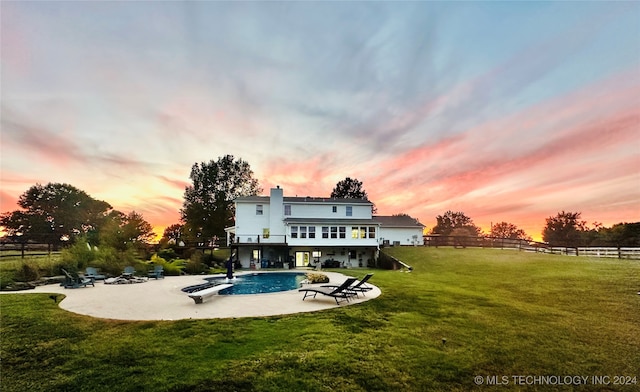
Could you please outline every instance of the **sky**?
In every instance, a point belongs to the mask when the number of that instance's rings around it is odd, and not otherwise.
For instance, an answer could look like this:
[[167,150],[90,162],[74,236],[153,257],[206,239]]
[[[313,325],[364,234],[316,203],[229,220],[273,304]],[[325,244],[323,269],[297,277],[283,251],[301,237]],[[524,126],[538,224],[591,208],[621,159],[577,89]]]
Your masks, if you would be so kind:
[[337,182],[347,177],[358,179],[381,215],[407,213],[431,228],[445,211],[461,211],[488,233],[491,223],[510,222],[538,241],[547,219],[562,211],[581,212],[583,220],[609,227],[616,223],[640,221],[640,2],[250,2],[121,2],[5,1],[0,2],[1,63],[0,212],[16,210],[18,197],[35,184],[68,183],[126,213],[136,210],[161,234],[164,227],[177,223],[192,165],[230,154],[249,163],[265,194],[278,184],[287,196],[329,196]]

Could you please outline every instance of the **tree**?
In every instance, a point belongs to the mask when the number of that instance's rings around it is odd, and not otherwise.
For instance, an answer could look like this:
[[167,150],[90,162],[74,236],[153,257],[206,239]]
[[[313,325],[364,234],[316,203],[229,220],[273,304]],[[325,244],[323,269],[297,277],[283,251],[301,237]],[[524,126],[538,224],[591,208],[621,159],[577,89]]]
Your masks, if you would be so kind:
[[542,233],[544,241],[549,243],[552,246],[577,246],[581,245],[583,234],[586,230],[586,222],[580,220],[581,216],[581,212],[567,212],[563,211],[554,216],[546,218],[546,225]]
[[233,155],[227,155],[215,161],[197,163],[192,166],[190,177],[192,185],[186,187],[184,197],[183,207],[181,211],[181,220],[185,225],[185,233],[197,240],[206,240],[216,237],[225,237],[224,228],[233,224],[235,209],[233,200],[239,197],[256,195],[262,191],[257,180],[253,178],[253,172],[247,162],[240,159],[234,159]]
[[640,246],[640,222],[636,222],[634,223],[619,223],[614,225],[610,228],[606,228],[601,226],[597,227],[597,236],[593,242],[588,245],[595,246],[616,246],[635,247]]
[[0,226],[4,227],[10,236],[20,237],[22,241],[31,241],[42,242],[57,245],[66,239],[73,239],[78,236],[97,230],[104,221],[105,216],[112,207],[107,203],[93,198],[83,191],[69,184],[51,183],[44,186],[36,184],[19,197],[18,204],[23,210],[3,213],[0,217]]
[[[439,234],[445,236],[453,235],[452,234],[455,229],[465,229],[469,236],[478,236],[481,230],[481,229],[474,224],[471,218],[467,217],[463,212],[454,212],[449,210],[442,215],[436,216],[437,224],[432,230],[432,234]],[[464,231],[457,230],[456,233],[461,233]]]
[[368,196],[366,192],[362,187],[362,182],[356,179],[352,179],[349,177],[347,177],[343,180],[338,182],[332,192],[330,198],[338,198],[357,199],[368,200]]
[[[369,201],[368,196],[366,192],[363,188],[363,183],[357,179],[353,179],[347,176],[344,180],[338,182],[334,188],[330,196],[332,198],[357,199],[365,200]],[[372,203],[372,213],[376,214],[377,210],[375,204]]]
[[165,228],[161,241],[168,243],[172,242],[177,245],[183,236],[184,225],[177,223],[169,226]]
[[114,209],[109,215],[106,223],[100,232],[100,245],[111,247],[119,251],[124,251],[133,246],[145,244],[154,238],[155,234],[151,225],[144,219],[142,215],[134,211],[126,214]]
[[531,237],[527,235],[524,231],[513,224],[505,222],[501,222],[491,226],[490,236],[499,238],[520,239],[530,241]]

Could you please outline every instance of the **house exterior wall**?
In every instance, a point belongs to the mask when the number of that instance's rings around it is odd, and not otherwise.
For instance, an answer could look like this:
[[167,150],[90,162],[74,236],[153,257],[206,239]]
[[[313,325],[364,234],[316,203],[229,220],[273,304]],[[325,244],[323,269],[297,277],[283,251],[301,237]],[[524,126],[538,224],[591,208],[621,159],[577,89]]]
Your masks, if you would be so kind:
[[[284,204],[291,204],[291,216],[299,218],[323,218],[342,219],[346,218],[353,219],[371,219],[371,204],[353,204],[338,202],[331,202],[330,199],[325,199],[329,201],[319,202],[296,202],[284,201]],[[351,206],[351,215],[347,215],[347,208]],[[335,213],[333,211],[335,206]]]
[[398,244],[399,245],[423,245],[422,228],[420,227],[412,227],[408,228],[396,227],[381,227],[379,235],[380,240],[379,242],[381,246],[388,240],[390,245]]

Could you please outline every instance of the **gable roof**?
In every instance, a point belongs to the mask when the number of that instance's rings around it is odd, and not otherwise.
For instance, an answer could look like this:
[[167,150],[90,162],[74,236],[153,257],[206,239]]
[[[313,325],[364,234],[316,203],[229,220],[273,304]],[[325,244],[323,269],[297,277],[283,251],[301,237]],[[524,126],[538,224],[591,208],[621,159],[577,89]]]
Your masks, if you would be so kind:
[[420,227],[424,228],[426,225],[421,224],[418,220],[407,215],[400,215],[396,216],[376,216],[372,217],[372,221],[379,223],[383,227],[398,227],[413,228]]

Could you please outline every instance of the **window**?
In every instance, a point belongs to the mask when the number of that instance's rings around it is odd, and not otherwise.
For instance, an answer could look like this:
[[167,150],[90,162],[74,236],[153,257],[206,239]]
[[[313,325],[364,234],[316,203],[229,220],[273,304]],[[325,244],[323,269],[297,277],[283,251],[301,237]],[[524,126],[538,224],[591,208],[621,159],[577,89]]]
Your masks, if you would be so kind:
[[346,216],[352,216],[353,214],[353,206],[346,206]]
[[312,257],[316,258],[320,258],[322,254],[321,251],[313,251],[312,253]]
[[353,239],[357,239],[359,234],[359,230],[358,227],[352,227],[352,233],[351,238]]
[[322,238],[324,239],[328,239],[329,237],[329,227],[322,227]]
[[286,216],[290,216],[291,214],[291,205],[287,204],[285,204],[284,207],[284,215]]
[[263,215],[263,205],[256,205],[256,215]]
[[333,213],[337,213],[337,206],[332,206],[332,211]]
[[375,227],[368,227],[368,238],[370,239],[374,239],[376,238],[375,231]]
[[337,237],[337,230],[338,228],[334,226],[335,227],[331,227],[331,237],[332,239],[336,239]]
[[316,227],[315,226],[311,226],[307,228],[309,229],[308,230],[309,238],[314,238],[315,240],[315,231]]
[[346,238],[346,227],[342,226],[343,227],[339,227],[339,238],[344,239]]
[[298,226],[292,226],[291,229],[291,238],[298,238]]
[[300,238],[307,238],[307,227],[305,226],[301,226],[300,229]]

